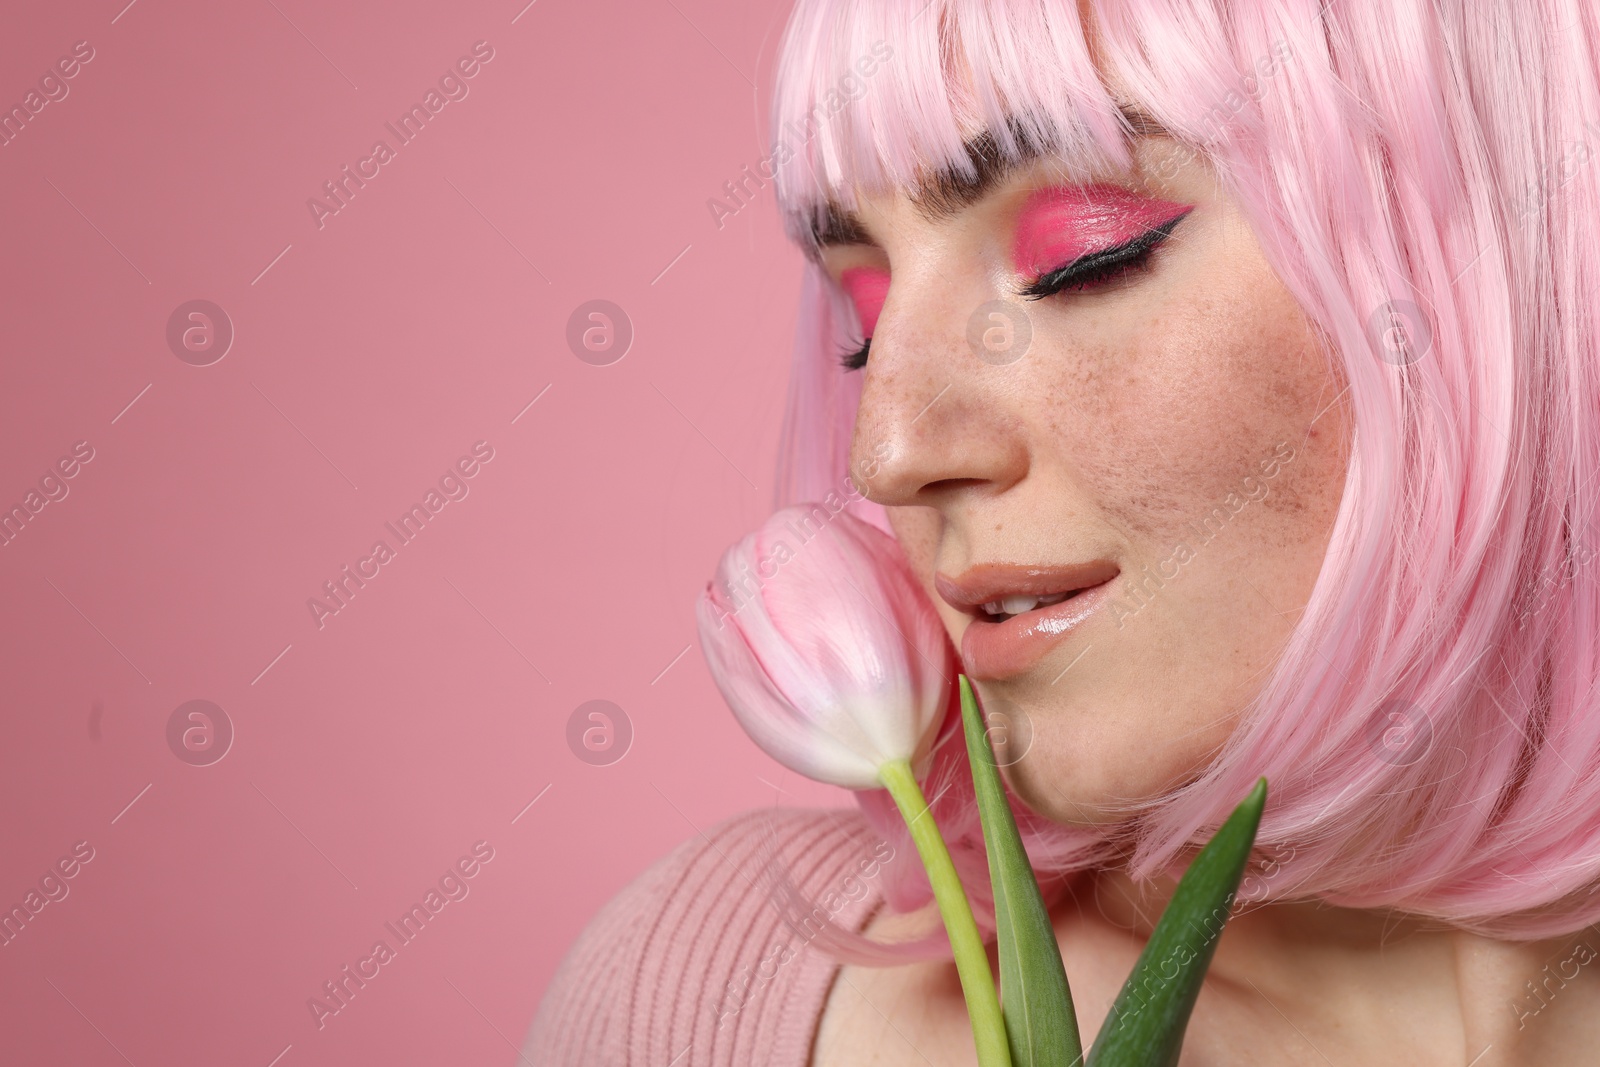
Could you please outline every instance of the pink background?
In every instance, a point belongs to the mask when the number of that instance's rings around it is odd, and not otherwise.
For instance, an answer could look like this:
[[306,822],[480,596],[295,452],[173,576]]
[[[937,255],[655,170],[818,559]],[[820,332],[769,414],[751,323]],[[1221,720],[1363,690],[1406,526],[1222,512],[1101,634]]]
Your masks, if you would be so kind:
[[[782,771],[748,744],[714,690],[694,639],[693,602],[723,548],[767,513],[801,260],[781,239],[769,187],[718,230],[705,201],[763,153],[761,113],[784,8],[732,1],[357,3],[77,2],[12,6],[0,47],[0,104],[15,104],[81,39],[95,55],[0,153],[4,238],[4,387],[0,389],[0,508],[20,504],[56,460],[87,440],[95,455],[0,553],[6,731],[0,753],[0,906],[13,908],[79,840],[96,854],[0,953],[0,1062],[36,1064],[511,1064],[559,957],[607,896],[697,828],[754,805],[845,802]],[[305,203],[374,142],[480,39],[495,57],[321,229]],[[495,450],[468,487],[319,629],[306,602],[368,550],[478,440]],[[478,840],[495,854],[426,928],[319,1029],[306,1002],[373,945]],[[636,333],[626,357],[606,367],[580,362],[565,341],[569,314],[596,297],[623,307]],[[613,700],[632,721],[632,750],[607,767],[583,763],[567,745],[567,718],[589,699]],[[167,319],[194,298],[221,305],[237,334],[222,360],[194,367],[167,347]],[[236,734],[223,760],[191,766],[168,745],[168,718],[194,698],[220,705]]]

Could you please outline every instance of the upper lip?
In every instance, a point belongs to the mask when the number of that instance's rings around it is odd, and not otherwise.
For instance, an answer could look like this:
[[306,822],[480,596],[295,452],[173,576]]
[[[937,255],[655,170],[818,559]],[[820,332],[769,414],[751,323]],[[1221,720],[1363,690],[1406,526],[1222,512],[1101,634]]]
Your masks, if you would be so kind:
[[1116,576],[1121,569],[1107,559],[1061,565],[1040,564],[980,563],[972,566],[954,578],[935,573],[935,585],[939,594],[950,606],[969,614],[982,614],[982,605],[1010,596],[1044,597],[1059,593],[1068,593],[1102,584]]

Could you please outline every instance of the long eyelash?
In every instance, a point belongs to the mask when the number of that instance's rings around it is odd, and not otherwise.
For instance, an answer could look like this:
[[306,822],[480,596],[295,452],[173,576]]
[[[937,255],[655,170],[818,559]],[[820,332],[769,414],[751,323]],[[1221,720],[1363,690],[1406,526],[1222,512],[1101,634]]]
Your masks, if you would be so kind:
[[1150,254],[1169,237],[1176,226],[1190,212],[1186,211],[1120,245],[1086,254],[1066,265],[1044,274],[1021,290],[1019,295],[1033,299],[1040,299],[1068,289],[1081,289],[1110,280],[1143,265]]
[[[1114,278],[1143,265],[1153,251],[1171,236],[1172,230],[1189,214],[1188,210],[1120,245],[1086,254],[1069,264],[1043,275],[1020,291],[1019,295],[1033,299],[1040,299],[1068,289],[1082,289]],[[838,354],[839,362],[848,371],[862,370],[869,360],[871,337],[864,339],[858,348],[847,347]]]
[[839,353],[839,361],[846,370],[859,370],[865,367],[868,360],[871,341],[870,337],[864,340],[859,348],[846,348]]

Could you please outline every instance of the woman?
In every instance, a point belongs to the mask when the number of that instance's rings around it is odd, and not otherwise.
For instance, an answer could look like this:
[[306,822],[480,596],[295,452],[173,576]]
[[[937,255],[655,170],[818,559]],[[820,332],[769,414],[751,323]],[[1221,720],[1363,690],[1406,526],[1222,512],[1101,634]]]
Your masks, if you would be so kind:
[[[1600,980],[1592,974],[1600,915],[1600,591],[1594,567],[1600,464],[1599,244],[1600,13],[1580,1],[1242,0],[800,1],[782,44],[769,172],[808,266],[786,444],[789,499],[858,489],[857,512],[894,532],[986,702],[1016,726],[1001,754],[1046,891],[1087,1042],[1096,1031],[1185,861],[1261,774],[1272,782],[1258,870],[1219,947],[1187,1034],[1184,1064],[1589,1064],[1600,1052]],[[861,943],[913,939],[937,929],[915,861],[881,796],[862,794],[863,816],[798,812],[738,818],[679,848],[603,911],[558,973],[528,1042],[534,1063],[965,1064],[975,1059],[953,963]],[[983,881],[969,782],[933,805],[961,864]],[[785,872],[787,898],[769,892],[771,870]]]

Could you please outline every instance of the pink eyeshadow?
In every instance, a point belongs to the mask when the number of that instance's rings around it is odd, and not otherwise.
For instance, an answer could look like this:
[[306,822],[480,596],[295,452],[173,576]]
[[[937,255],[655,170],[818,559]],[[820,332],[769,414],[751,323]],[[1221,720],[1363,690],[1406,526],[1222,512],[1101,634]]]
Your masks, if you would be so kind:
[[889,272],[880,269],[865,267],[857,267],[842,271],[839,282],[855,305],[865,338],[871,337],[885,301],[890,282]]
[[1144,196],[1116,186],[1101,184],[1087,186],[1047,188],[1030,196],[1019,217],[1013,255],[1017,271],[1034,277],[1061,267],[1086,254],[1115,247],[1173,219],[1191,206]]

